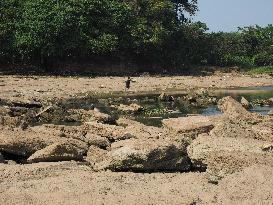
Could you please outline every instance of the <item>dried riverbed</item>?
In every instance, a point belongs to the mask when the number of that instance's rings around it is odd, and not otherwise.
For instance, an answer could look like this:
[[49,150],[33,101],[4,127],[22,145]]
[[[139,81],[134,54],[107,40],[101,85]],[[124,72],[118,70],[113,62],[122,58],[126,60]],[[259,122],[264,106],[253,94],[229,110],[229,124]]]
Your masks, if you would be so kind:
[[[125,94],[123,90],[125,77],[92,78],[1,76],[0,81],[0,204],[127,204],[271,204],[273,200],[273,174],[272,170],[273,146],[273,118],[267,114],[272,109],[273,85],[273,78],[269,76],[246,76],[237,73],[231,74],[226,73],[203,77],[182,76],[174,77],[136,77],[130,92]],[[242,101],[247,110],[235,100],[241,101],[244,96],[248,102]],[[249,87],[241,90],[237,87]]]

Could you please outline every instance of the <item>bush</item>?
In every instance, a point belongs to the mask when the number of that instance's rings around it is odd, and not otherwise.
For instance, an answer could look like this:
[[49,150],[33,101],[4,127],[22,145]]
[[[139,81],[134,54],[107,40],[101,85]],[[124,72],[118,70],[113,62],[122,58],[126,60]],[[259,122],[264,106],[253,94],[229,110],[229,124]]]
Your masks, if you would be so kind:
[[253,58],[246,56],[237,56],[229,55],[225,55],[223,59],[223,64],[226,66],[232,66],[247,67],[251,67],[255,66]]
[[265,52],[264,53],[260,53],[254,56],[254,61],[255,65],[260,66],[273,66],[273,53],[269,53]]

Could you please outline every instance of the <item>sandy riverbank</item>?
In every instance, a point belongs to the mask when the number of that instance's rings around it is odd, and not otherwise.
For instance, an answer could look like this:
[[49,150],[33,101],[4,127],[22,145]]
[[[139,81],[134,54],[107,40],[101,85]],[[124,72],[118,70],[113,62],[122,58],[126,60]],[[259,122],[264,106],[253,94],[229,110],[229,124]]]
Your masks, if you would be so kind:
[[[124,92],[124,85],[125,77],[97,77],[93,78],[85,77],[55,77],[23,76],[0,76],[0,98],[9,99],[11,98],[16,99],[37,99],[57,97],[67,97],[82,93],[92,92],[101,93]],[[223,73],[210,76],[201,77],[187,76],[157,77],[151,77],[147,76],[139,77],[134,77],[135,82],[133,82],[130,91],[132,93],[173,90],[183,90],[197,88],[210,88],[215,89],[219,88],[240,87],[265,86],[273,86],[273,77],[267,75],[253,76],[235,73],[234,74],[228,73]]]

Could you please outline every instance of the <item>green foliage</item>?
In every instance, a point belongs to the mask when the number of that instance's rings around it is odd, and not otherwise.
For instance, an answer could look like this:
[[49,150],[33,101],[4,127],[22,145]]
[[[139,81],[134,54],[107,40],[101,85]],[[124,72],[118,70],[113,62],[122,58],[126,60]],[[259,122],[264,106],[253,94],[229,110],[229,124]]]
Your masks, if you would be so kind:
[[1,0],[0,3],[0,63],[12,63],[13,59],[16,54],[15,50],[14,49],[14,39],[15,27],[15,23],[19,18],[21,5],[19,0]]
[[228,33],[209,33],[206,25],[200,22],[192,23],[185,18],[185,14],[194,15],[197,10],[197,0],[102,0],[0,0],[0,64],[23,64],[44,66],[46,68],[52,68],[59,64],[66,63],[92,63],[117,62],[138,64],[154,68],[177,68],[189,65],[209,65],[249,67],[258,66],[268,66],[273,65],[273,26],[262,27],[256,26],[241,28],[236,32]]
[[262,67],[250,68],[248,71],[249,74],[266,74],[264,73],[271,74],[272,76],[273,72],[273,66],[264,66],[266,67]]
[[193,14],[196,9],[196,1],[191,1],[149,0],[132,1],[106,0],[27,0],[23,1],[15,0],[3,0],[0,4],[1,17],[0,24],[1,31],[0,36],[1,47],[0,48],[0,61],[7,62],[11,55],[20,63],[39,64],[45,66],[58,62],[75,61],[93,61],[98,58],[105,59],[117,58],[118,59],[132,59],[154,63],[156,60],[155,54],[162,50],[161,46],[164,42],[176,29],[182,22],[175,11],[175,7],[184,8],[188,12]]
[[254,26],[242,28],[239,29],[238,32],[230,33],[211,33],[209,38],[211,43],[209,47],[211,52],[208,62],[213,65],[230,66],[234,66],[234,65],[243,67],[264,66],[273,65],[273,46],[273,25],[269,25],[263,28],[258,26]]

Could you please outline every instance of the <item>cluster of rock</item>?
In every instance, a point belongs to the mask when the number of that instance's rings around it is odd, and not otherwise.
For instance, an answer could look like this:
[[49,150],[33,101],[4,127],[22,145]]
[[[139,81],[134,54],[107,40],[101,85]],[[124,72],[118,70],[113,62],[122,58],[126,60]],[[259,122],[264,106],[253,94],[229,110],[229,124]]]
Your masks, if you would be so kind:
[[252,101],[254,102],[251,102],[255,105],[264,106],[273,106],[273,98],[268,98],[270,99],[256,99]]
[[[150,172],[161,171],[181,172],[193,169],[206,170],[210,181],[215,182],[229,174],[239,171],[246,167],[256,164],[261,165],[273,166],[273,117],[250,113],[241,104],[230,97],[225,97],[218,102],[218,106],[223,114],[214,116],[194,116],[163,120],[163,128],[147,126],[137,122],[123,118],[116,120],[107,115],[94,110],[89,111],[79,110],[68,110],[71,112],[80,113],[84,123],[78,126],[67,126],[50,124],[30,127],[23,129],[1,121],[0,146],[0,162],[5,162],[5,155],[11,155],[21,159],[21,163],[30,163],[74,160],[86,162],[95,170]],[[42,109],[35,116],[48,115],[52,107]],[[1,112],[2,120],[4,116],[5,110]]]
[[186,106],[203,107],[217,104],[217,98],[214,96],[210,95],[210,93],[205,89],[199,89],[195,90],[189,90],[186,95],[176,98],[173,96],[169,94],[163,93],[158,97],[158,100],[164,102],[173,102],[177,100],[180,104],[184,104]]
[[91,120],[95,120],[99,122],[112,124],[115,123],[115,118],[106,114],[102,113],[95,109],[92,104],[88,107],[92,109],[75,109],[73,105],[73,101],[69,102],[59,102],[54,104],[50,103],[44,103],[33,101],[24,100],[20,101],[14,101],[10,100],[9,102],[6,102],[4,106],[0,106],[0,125],[12,127],[20,127],[24,129],[30,126],[41,124],[45,124],[70,123],[68,122],[74,123],[78,122],[79,123]]
[[214,96],[210,95],[210,93],[205,89],[199,89],[195,91],[190,91],[187,95],[183,96],[180,100],[182,104],[183,102],[189,105],[190,106],[201,107],[205,107],[210,105],[214,105],[217,104],[217,98]]
[[204,133],[200,135],[192,142],[188,148],[188,154],[192,162],[194,167],[206,167],[210,178],[212,181],[216,181],[224,177],[228,174],[234,173],[252,165],[265,165],[272,166],[273,164],[272,158],[273,154],[271,147],[273,146],[273,118],[269,116],[264,116],[257,114],[251,113],[244,109],[241,104],[237,102],[231,97],[226,97],[219,101],[218,105],[223,114],[214,126],[214,128],[207,134]]

